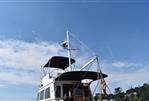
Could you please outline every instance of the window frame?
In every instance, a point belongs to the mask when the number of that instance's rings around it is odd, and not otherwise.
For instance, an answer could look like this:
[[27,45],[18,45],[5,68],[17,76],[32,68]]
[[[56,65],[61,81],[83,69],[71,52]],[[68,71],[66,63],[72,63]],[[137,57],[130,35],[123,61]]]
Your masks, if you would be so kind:
[[[50,93],[51,95],[50,91],[50,87],[49,87],[45,89],[45,94],[44,95],[45,99],[47,99],[51,97]],[[48,93],[48,94],[47,95],[47,93]]]
[[39,97],[40,95],[39,99],[42,100],[46,98],[44,98],[45,94],[45,91],[43,89],[41,92],[40,90],[40,94]]

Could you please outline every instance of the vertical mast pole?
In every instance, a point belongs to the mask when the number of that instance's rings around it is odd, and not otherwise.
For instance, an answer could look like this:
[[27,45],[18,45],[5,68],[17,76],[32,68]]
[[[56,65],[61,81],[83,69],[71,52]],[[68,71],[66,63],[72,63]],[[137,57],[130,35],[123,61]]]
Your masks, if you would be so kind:
[[[97,68],[97,72],[101,74],[99,75],[98,73],[97,77],[98,75],[97,79],[98,77],[99,86],[100,90],[99,101],[102,101],[102,82],[103,76],[102,78],[102,73],[99,62],[98,57],[97,59],[97,66],[98,64]],[[100,79],[99,81],[99,77],[100,75]]]
[[70,44],[69,35],[69,31],[67,31],[67,41],[68,47],[68,51],[69,63],[70,71],[72,71],[71,60],[71,53]]

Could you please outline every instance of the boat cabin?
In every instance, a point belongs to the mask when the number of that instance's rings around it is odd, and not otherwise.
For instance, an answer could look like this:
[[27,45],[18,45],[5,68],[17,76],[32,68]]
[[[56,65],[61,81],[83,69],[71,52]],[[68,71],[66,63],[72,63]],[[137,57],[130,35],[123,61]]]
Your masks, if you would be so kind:
[[[97,80],[97,75],[100,77],[98,78],[99,80],[102,76],[103,78],[107,77],[107,75],[102,73],[99,73],[91,71],[65,71],[65,70],[69,65],[69,61],[67,57],[55,56],[54,56],[45,64],[44,68],[56,68],[56,70],[50,72],[45,74],[41,81],[38,93],[37,101],[93,101],[92,94],[90,88],[90,86],[91,82]],[[75,59],[71,59],[71,64],[75,63]]]

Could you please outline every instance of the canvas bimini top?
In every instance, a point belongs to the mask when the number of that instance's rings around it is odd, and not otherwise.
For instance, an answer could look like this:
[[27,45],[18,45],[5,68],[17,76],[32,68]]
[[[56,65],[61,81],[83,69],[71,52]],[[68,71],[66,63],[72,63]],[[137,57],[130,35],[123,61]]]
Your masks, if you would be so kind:
[[69,71],[71,72],[66,72],[57,77],[55,80],[62,80],[66,81],[64,80],[68,81],[72,81],[70,80],[76,81],[80,81],[84,79],[90,79],[94,81],[98,79],[104,78],[108,76],[105,74],[92,71]]
[[[54,56],[50,59],[49,60],[44,66],[44,67],[49,68],[56,68],[63,69],[63,70],[67,68],[69,65],[69,58],[68,57],[58,56]],[[75,60],[71,58],[71,64],[75,63]]]

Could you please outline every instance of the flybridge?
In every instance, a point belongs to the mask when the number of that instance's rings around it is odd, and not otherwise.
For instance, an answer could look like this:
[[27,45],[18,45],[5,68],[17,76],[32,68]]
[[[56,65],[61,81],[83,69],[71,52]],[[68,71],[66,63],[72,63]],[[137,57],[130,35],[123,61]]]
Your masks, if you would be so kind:
[[[56,68],[63,69],[63,70],[67,68],[68,66],[69,68],[69,58],[67,57],[58,56],[54,56],[43,66],[46,68]],[[71,59],[71,64],[75,63],[75,60],[73,59]]]
[[[97,59],[98,60],[97,56],[94,57],[80,68],[79,70],[76,70],[71,66],[74,65],[76,61],[72,58],[71,57],[71,52],[72,50],[70,46],[70,41],[69,32],[67,32],[67,40],[65,40],[62,44],[63,48],[68,51],[68,57],[60,56],[54,56],[51,58],[49,60],[43,67],[44,75],[41,80],[40,87],[39,86],[37,101],[93,101],[93,98],[92,93],[90,89],[90,85],[93,81],[105,78],[107,75],[103,73],[102,73],[100,69],[96,69],[100,71],[90,71],[89,69],[83,70],[86,67],[90,64]],[[97,68],[99,68],[98,66]]]

